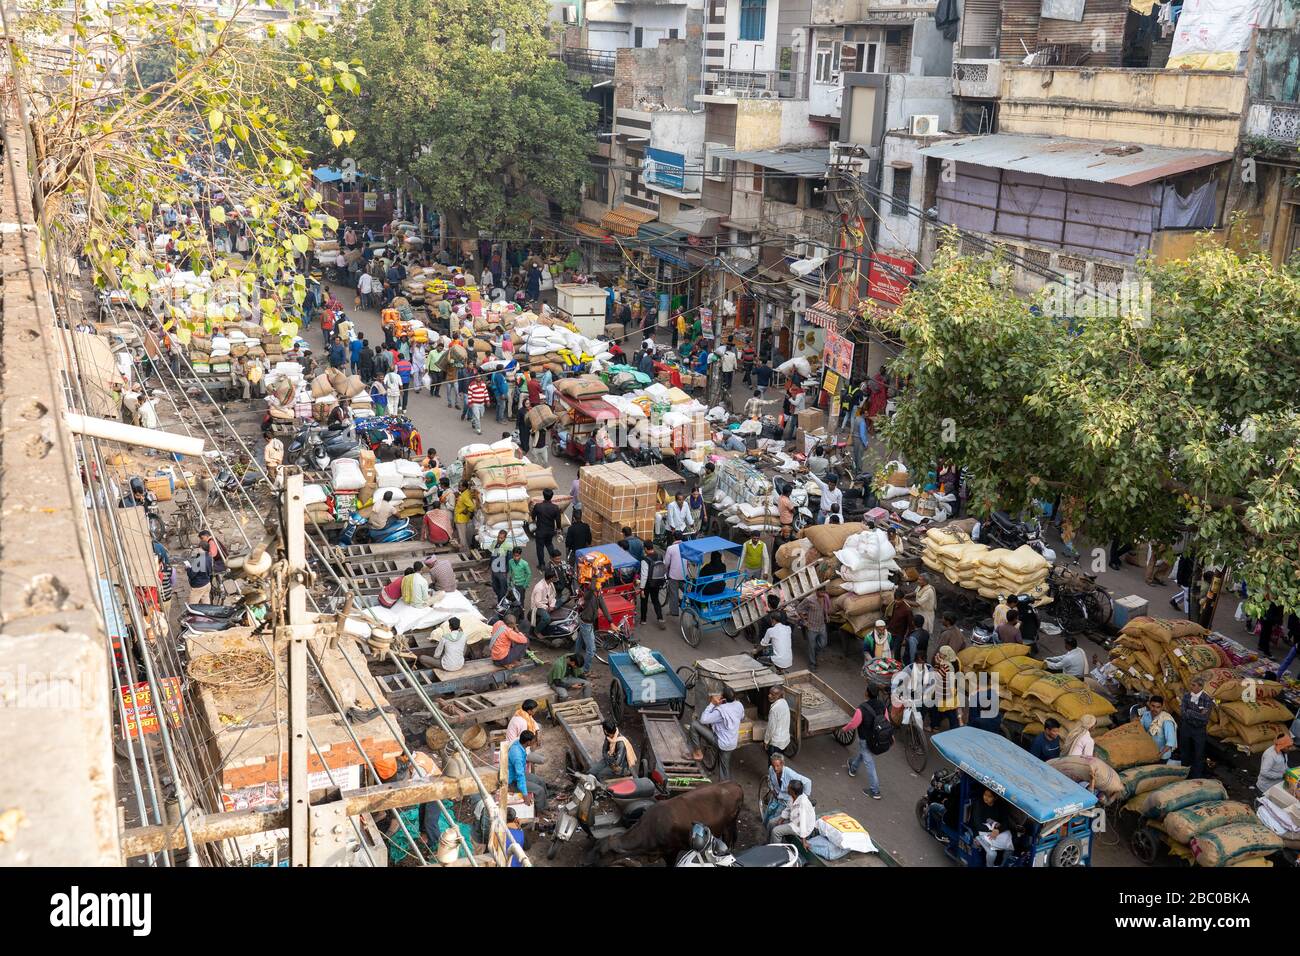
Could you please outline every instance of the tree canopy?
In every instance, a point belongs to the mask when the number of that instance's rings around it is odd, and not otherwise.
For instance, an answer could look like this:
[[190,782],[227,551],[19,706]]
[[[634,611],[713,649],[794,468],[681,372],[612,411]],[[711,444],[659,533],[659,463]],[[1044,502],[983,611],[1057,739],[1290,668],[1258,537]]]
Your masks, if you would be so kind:
[[968,472],[976,512],[995,507],[1017,508],[1061,496],[1071,522],[1094,540],[1175,541],[1186,531],[1190,546],[1207,561],[1228,564],[1248,587],[1253,603],[1271,599],[1300,611],[1300,407],[1300,277],[1257,256],[1247,257],[1206,243],[1188,260],[1144,267],[1151,310],[1100,309],[1093,315],[1066,317],[1015,297],[999,277],[997,261],[961,257],[945,246],[923,281],[885,321],[905,347],[892,369],[907,381],[884,439],[915,462],[954,460]]
[[376,0],[361,9],[349,2],[317,55],[364,62],[370,70],[364,93],[347,107],[346,117],[360,132],[346,151],[327,143],[336,160],[350,155],[361,170],[408,189],[415,197],[447,215],[458,232],[463,225],[490,228],[521,224],[546,213],[548,199],[570,210],[576,204],[581,184],[588,178],[594,106],[584,101],[551,55],[545,29],[548,7],[544,0]]

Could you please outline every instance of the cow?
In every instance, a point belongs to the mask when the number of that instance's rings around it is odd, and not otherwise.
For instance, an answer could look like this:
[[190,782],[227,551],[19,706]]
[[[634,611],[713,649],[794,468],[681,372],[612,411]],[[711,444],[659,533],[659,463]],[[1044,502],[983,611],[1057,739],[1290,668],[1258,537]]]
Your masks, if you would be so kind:
[[743,789],[738,783],[727,781],[696,788],[650,806],[632,827],[622,833],[598,841],[592,849],[587,864],[596,865],[616,855],[639,856],[661,856],[666,866],[673,866],[679,855],[688,849],[691,829],[695,823],[701,823],[730,845],[734,845],[737,837],[737,821],[743,802]]

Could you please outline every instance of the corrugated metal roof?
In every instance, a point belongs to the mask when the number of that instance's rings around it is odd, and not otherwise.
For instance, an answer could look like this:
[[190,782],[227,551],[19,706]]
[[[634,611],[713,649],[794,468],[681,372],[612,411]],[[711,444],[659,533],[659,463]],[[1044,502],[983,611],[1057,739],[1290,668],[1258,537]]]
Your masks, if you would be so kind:
[[629,237],[636,235],[639,227],[643,224],[657,218],[657,213],[640,210],[625,204],[614,208],[607,212],[602,218],[600,226],[612,234]]
[[1232,160],[1232,153],[1216,151],[1159,147],[1024,134],[994,134],[945,141],[921,150],[924,156],[961,161],[987,167],[1013,170],[1057,178],[1134,186],[1178,175],[1188,171]]
[[718,149],[713,154],[725,159],[750,163],[760,167],[779,171],[805,178],[822,178],[827,175],[830,155],[829,149],[811,149],[785,152],[774,150],[759,150],[738,152],[728,149]]

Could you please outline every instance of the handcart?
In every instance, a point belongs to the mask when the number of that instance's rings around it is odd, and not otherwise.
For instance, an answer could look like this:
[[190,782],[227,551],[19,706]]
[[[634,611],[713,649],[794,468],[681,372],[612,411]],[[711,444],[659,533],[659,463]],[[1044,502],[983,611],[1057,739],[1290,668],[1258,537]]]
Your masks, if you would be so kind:
[[663,669],[653,674],[644,674],[629,652],[613,652],[609,654],[609,665],[612,678],[610,689],[611,712],[616,722],[621,723],[628,708],[639,710],[646,708],[665,709],[680,716],[684,709],[687,688],[659,651],[649,651],[652,657]]

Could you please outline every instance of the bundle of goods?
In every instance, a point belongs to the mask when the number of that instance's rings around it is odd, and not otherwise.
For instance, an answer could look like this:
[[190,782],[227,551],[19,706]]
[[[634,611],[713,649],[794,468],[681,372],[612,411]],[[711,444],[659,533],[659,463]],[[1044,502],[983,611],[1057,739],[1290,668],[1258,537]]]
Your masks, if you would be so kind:
[[415,523],[422,519],[425,512],[424,503],[425,480],[423,468],[416,462],[403,459],[393,461],[376,462],[374,466],[376,486],[380,490],[395,488],[400,489],[404,492],[403,504],[396,513],[401,517],[411,518]]
[[1026,544],[1015,550],[995,548],[973,542],[968,533],[946,526],[925,531],[922,561],[927,568],[942,574],[949,582],[964,588],[976,590],[982,596],[991,599],[1006,595],[1028,594],[1038,606],[1049,602],[1047,578],[1050,567],[1046,559]]
[[1161,694],[1175,716],[1180,716],[1181,698],[1195,676],[1215,703],[1207,730],[1210,735],[1245,752],[1260,753],[1271,746],[1278,733],[1286,729],[1295,714],[1280,700],[1283,684],[1244,675],[1218,643],[1209,641],[1209,632],[1193,621],[1160,619],[1143,616],[1126,623],[1109,655],[1121,685],[1135,694]]
[[[1018,643],[968,647],[957,653],[961,670],[996,674],[1002,714],[1005,719],[1024,725],[1024,735],[1035,735],[1041,732],[1046,719],[1053,718],[1068,730],[1076,729],[1086,714],[1095,718],[1094,732],[1110,726],[1115,709],[1112,703],[1078,678],[1060,673],[1048,672],[1042,662],[1028,656],[1029,648]],[[1099,740],[1095,753],[1118,771],[1123,767],[1103,753]],[[1147,736],[1152,748],[1151,759],[1155,759],[1154,742]]]
[[463,447],[457,455],[464,463],[464,476],[479,494],[481,520],[478,533],[478,545],[486,549],[495,543],[498,532],[505,531],[512,544],[524,547],[528,540],[524,527],[529,517],[529,493],[525,462],[519,457],[518,448],[512,440],[504,439],[490,445],[476,444]]
[[1072,780],[1082,784],[1098,796],[1099,800],[1104,804],[1109,804],[1122,798],[1125,792],[1125,788],[1120,776],[1108,763],[1098,757],[1069,756],[1051,759],[1048,764]]
[[316,524],[326,524],[334,521],[336,512],[336,502],[329,486],[317,483],[303,485],[303,496],[306,520]]
[[552,502],[563,510],[573,502],[571,496],[559,494],[558,484],[551,469],[529,461],[523,461],[524,477],[530,505],[535,504],[543,500],[544,492],[548,490],[553,492]]
[[886,532],[879,529],[865,529],[850,534],[833,554],[838,566],[838,577],[832,578],[843,590],[841,605],[845,621],[853,632],[860,635],[869,630],[887,604],[892,604],[895,584],[892,575],[900,570],[894,561],[895,549]]
[[1257,806],[1257,819],[1279,836],[1288,849],[1300,850],[1300,801],[1297,797],[1297,786],[1300,782],[1300,769],[1292,768],[1281,783],[1271,787],[1266,791]]
[[585,374],[572,378],[566,378],[555,381],[555,387],[558,392],[572,399],[582,401],[603,398],[609,391],[608,387],[597,375]]
[[713,501],[715,512],[724,518],[727,523],[746,536],[757,533],[764,536],[777,533],[780,529],[776,497],[771,480],[743,459],[729,459],[717,463],[717,476]]
[[592,529],[593,544],[605,544],[622,540],[622,527],[630,527],[636,535],[644,539],[652,538],[658,506],[658,484],[653,479],[629,465],[618,462],[581,467],[580,472],[579,498],[586,518]]
[[1229,800],[1222,784],[1215,779],[1179,780],[1139,793],[1129,799],[1123,808],[1141,815],[1147,826],[1164,833],[1170,853],[1206,867],[1268,866],[1266,858],[1283,847],[1282,839],[1258,820],[1254,811],[1246,804]]
[[541,319],[530,321],[529,314],[524,314],[515,320],[523,342],[521,350],[531,367],[539,372],[548,367],[556,374],[596,365],[602,366],[610,361],[612,357],[606,341],[590,339],[569,328],[544,323]]

